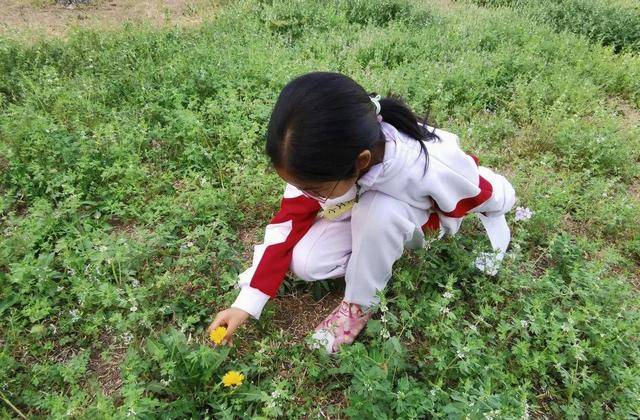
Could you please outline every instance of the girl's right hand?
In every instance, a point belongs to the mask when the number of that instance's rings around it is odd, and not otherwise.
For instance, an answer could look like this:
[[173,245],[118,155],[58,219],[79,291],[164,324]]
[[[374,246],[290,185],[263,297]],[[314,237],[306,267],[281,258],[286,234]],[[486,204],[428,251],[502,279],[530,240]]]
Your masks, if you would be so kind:
[[231,347],[233,344],[232,336],[235,329],[246,321],[250,315],[249,313],[241,309],[231,307],[218,313],[213,321],[207,329],[207,333],[209,334],[219,326],[224,326],[227,328],[227,332],[221,344],[227,344]]

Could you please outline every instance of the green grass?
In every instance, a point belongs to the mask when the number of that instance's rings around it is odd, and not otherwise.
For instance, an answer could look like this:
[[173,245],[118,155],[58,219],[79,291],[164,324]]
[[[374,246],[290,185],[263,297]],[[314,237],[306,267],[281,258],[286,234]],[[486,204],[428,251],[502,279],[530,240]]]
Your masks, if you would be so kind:
[[512,7],[527,14],[532,18],[544,24],[548,24],[558,30],[583,35],[594,42],[604,45],[613,47],[616,52],[625,50],[639,52],[640,48],[640,4],[634,0],[470,0],[475,4],[490,6],[507,6]]
[[[640,414],[640,308],[637,289],[640,242],[638,182],[640,174],[640,56],[603,47],[512,9],[380,0],[332,3],[244,1],[226,5],[215,20],[192,29],[157,29],[129,26],[112,33],[77,31],[66,41],[52,40],[30,45],[0,39],[0,206],[2,210],[0,244],[0,415],[17,415],[8,402],[29,417],[120,418],[128,414],[150,419],[161,413],[164,418],[323,415],[360,418],[461,417],[522,418],[525,412],[532,416],[629,418]],[[271,109],[281,88],[297,74],[320,69],[344,72],[371,91],[400,93],[419,114],[429,108],[437,125],[460,135],[463,148],[513,181],[520,205],[536,211],[531,221],[513,222],[513,253],[498,278],[485,277],[470,267],[475,252],[489,247],[477,218],[469,217],[458,236],[434,243],[430,249],[408,252],[394,267],[394,276],[384,296],[385,318],[372,321],[359,339],[336,359],[314,352],[273,326],[278,310],[270,301],[260,321],[238,332],[233,350],[211,350],[203,333],[216,311],[233,302],[238,273],[250,264],[241,255],[254,244],[240,241],[253,228],[260,234],[280,201],[283,182],[270,168],[263,152],[263,137]],[[220,387],[221,376],[231,368],[244,372],[247,381],[234,392]],[[309,285],[287,278],[281,291],[312,290]]]

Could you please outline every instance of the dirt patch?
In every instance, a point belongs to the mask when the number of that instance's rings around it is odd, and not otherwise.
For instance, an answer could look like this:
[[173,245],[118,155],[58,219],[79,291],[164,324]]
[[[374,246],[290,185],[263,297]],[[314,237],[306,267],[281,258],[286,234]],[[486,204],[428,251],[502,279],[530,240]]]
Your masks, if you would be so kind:
[[262,242],[264,234],[265,226],[255,226],[251,227],[243,228],[238,231],[238,236],[242,244],[243,251],[242,252],[241,257],[244,265],[249,266],[251,265],[254,250],[254,246]]
[[110,219],[109,224],[112,228],[112,232],[118,235],[125,235],[129,237],[133,237],[136,230],[136,226],[135,221],[131,220],[126,220],[115,218],[111,220]]
[[614,101],[613,99],[608,102],[608,105],[615,109],[622,118],[625,128],[640,128],[640,110],[632,104],[626,101],[622,100],[618,100]]
[[630,279],[630,281],[632,284],[636,289],[636,290],[640,291],[640,268],[633,273]]
[[188,26],[197,24],[215,15],[224,0],[95,0],[86,4],[70,3],[66,6],[55,1],[45,0],[4,0],[0,11],[0,35],[23,40],[35,40],[41,37],[65,37],[73,28],[93,28],[102,30],[117,29],[125,23],[147,23],[157,27],[168,25]]
[[640,200],[640,178],[635,178],[631,185],[630,191],[633,197],[634,197],[639,200]]
[[111,355],[103,356],[96,350],[92,351],[89,361],[89,371],[95,374],[102,391],[107,397],[118,391],[122,385],[122,377],[120,371],[120,367],[125,357],[126,351],[126,347],[116,347],[111,349]]
[[274,299],[274,304],[276,307],[276,315],[272,321],[274,327],[283,330],[292,335],[297,343],[302,343],[305,337],[339,304],[343,297],[343,295],[334,292],[326,295],[317,302],[309,294],[301,295],[287,295]]
[[[447,10],[457,10],[461,9],[464,5],[459,4],[454,0],[455,1],[449,0],[431,0],[426,3],[426,4]],[[471,5],[464,4],[465,7],[470,7]],[[420,3],[417,4],[421,4],[421,1]]]
[[[337,413],[335,412],[342,413],[344,409],[348,406],[347,396],[343,390],[334,390],[329,393],[327,400],[321,401],[318,402],[319,408],[319,416],[322,416],[322,418],[330,418],[329,415],[330,412]],[[305,417],[305,419],[309,419],[312,417]],[[344,418],[342,417],[333,417],[336,418]]]
[[[308,293],[302,294],[287,294],[270,299],[266,304],[275,306],[274,316],[270,320],[269,327],[270,333],[278,330],[292,337],[292,341],[283,346],[303,344],[306,336],[339,304],[343,297],[343,293],[335,291],[316,301]],[[260,331],[264,329],[264,311],[259,321],[251,320],[241,327],[238,336],[234,341],[234,346],[237,346],[238,356],[241,357],[255,350],[253,343],[262,340],[264,333]]]

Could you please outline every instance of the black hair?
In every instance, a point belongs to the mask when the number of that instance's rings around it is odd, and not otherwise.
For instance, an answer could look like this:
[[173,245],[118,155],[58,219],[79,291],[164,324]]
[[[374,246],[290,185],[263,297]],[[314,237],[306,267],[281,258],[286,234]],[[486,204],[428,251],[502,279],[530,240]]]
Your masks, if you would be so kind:
[[[356,157],[362,152],[385,140],[381,125],[377,119],[376,108],[371,99],[376,93],[367,93],[363,87],[347,76],[334,72],[310,72],[297,77],[289,82],[282,90],[271,114],[266,137],[266,151],[274,167],[282,168],[302,181],[316,182],[342,180],[356,176]],[[427,128],[427,116],[420,120],[399,96],[388,93],[380,102],[382,119],[418,142],[426,156],[425,174],[428,166],[428,152],[422,140],[427,141],[438,137],[434,130],[430,133]]]

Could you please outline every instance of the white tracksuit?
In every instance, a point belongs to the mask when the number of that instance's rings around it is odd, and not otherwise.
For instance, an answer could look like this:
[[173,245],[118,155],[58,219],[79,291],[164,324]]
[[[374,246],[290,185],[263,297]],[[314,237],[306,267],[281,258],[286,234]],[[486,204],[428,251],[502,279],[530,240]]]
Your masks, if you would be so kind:
[[424,173],[425,155],[417,141],[383,121],[381,125],[386,139],[383,161],[373,166],[359,178],[360,197],[351,209],[331,220],[322,215],[337,204],[350,202],[356,195],[356,186],[343,196],[321,203],[304,195],[294,185],[286,184],[280,208],[266,228],[263,244],[255,245],[252,266],[238,275],[240,292],[232,306],[246,311],[257,320],[268,299],[275,296],[288,270],[306,281],[344,277],[346,285],[345,300],[365,306],[377,303],[376,290],[384,288],[391,277],[393,263],[400,258],[405,248],[418,248],[424,246],[424,232],[428,229],[440,230],[439,239],[445,234],[453,235],[458,231],[464,215],[477,212],[486,230],[493,248],[502,259],[510,240],[510,232],[504,216],[515,204],[515,191],[506,178],[479,164],[477,157],[461,151],[457,135],[436,128],[439,139],[424,142],[429,154],[428,170]]

